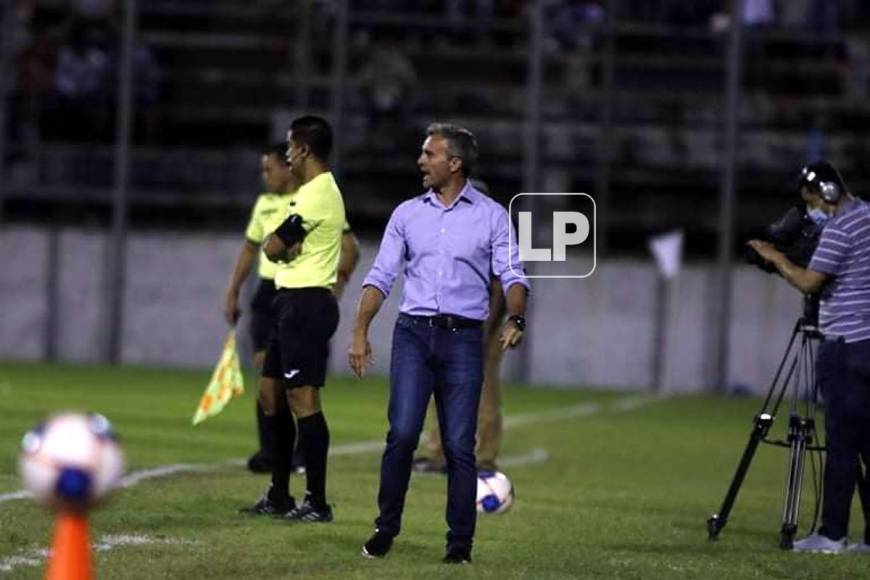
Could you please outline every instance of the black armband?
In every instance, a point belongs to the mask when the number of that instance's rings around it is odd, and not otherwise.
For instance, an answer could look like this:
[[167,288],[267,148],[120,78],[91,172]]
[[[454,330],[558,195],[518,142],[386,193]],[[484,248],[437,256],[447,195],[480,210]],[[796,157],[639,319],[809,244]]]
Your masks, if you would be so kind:
[[306,232],[303,227],[303,218],[297,214],[292,214],[275,230],[275,234],[288,248],[304,239]]

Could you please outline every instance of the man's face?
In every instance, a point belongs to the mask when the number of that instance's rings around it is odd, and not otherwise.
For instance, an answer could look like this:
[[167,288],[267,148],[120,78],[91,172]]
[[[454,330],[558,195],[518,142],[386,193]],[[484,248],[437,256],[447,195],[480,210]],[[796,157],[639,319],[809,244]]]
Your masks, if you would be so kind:
[[306,151],[304,146],[293,140],[292,131],[288,131],[287,138],[287,142],[286,161],[291,172],[298,178],[302,177],[304,173],[303,165]]
[[819,207],[822,201],[816,192],[806,186],[802,186],[800,189],[800,195],[802,200],[805,204],[808,209],[814,209]]
[[426,138],[422,146],[421,154],[416,162],[423,175],[423,187],[438,190],[445,186],[449,181],[453,173],[459,171],[461,164],[458,158],[450,156],[448,152],[448,141],[440,135],[433,135]]
[[266,154],[261,157],[261,177],[265,188],[268,192],[281,193],[288,191],[292,179],[289,168],[285,163],[283,159],[279,159],[277,155],[273,154]]
[[808,210],[819,209],[831,217],[836,212],[837,204],[832,204],[825,202],[819,194],[818,191],[813,188],[803,186],[801,189],[801,198],[805,203]]

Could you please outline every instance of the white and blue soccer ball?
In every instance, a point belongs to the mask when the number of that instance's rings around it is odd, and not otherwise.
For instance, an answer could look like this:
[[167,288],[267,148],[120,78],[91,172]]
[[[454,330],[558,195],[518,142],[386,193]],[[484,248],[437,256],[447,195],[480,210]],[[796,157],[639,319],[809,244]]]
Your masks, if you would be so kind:
[[503,513],[510,509],[513,503],[514,497],[514,491],[512,483],[504,473],[493,471],[482,471],[478,473],[477,484],[477,502],[476,500],[477,511],[483,513]]
[[124,471],[124,457],[111,424],[104,416],[97,414],[64,413],[54,416],[27,432],[23,437],[19,468],[25,486],[38,502],[61,511],[84,511],[96,504],[118,486]]

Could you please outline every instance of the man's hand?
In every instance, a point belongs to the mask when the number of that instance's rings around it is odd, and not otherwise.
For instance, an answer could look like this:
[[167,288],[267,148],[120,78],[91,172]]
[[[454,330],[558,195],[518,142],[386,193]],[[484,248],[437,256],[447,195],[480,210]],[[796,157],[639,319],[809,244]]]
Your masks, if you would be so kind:
[[365,374],[366,367],[373,363],[373,352],[369,341],[365,333],[354,332],[353,335],[351,345],[348,351],[349,360],[349,364],[354,373],[358,378],[362,378]]
[[240,312],[238,305],[238,293],[232,289],[227,291],[224,308],[224,315],[225,319],[229,325],[234,326],[237,322],[239,318]]
[[522,339],[523,333],[514,321],[508,319],[503,325],[499,340],[502,352],[506,351],[509,348],[514,348],[519,345]]
[[341,299],[344,290],[350,277],[345,273],[338,271],[336,282],[332,286],[332,291],[337,299]]
[[809,294],[819,291],[828,279],[828,274],[800,267],[791,262],[783,253],[779,251],[770,243],[757,240],[751,240],[747,244],[756,251],[760,256],[774,265],[782,276],[793,286],[805,294]]
[[270,261],[277,263],[292,261],[302,250],[302,242],[296,242],[288,248],[278,236],[273,233],[267,236],[263,245],[264,253]]
[[780,257],[784,255],[770,243],[765,241],[757,240],[752,240],[747,243],[751,248],[757,252],[761,257],[770,262],[775,262]]

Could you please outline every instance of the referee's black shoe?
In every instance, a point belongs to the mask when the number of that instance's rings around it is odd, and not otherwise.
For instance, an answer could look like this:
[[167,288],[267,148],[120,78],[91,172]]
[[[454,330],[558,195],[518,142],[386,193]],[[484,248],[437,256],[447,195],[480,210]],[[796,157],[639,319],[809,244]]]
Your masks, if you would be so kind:
[[290,521],[296,521],[306,523],[328,523],[333,521],[334,517],[332,509],[328,503],[321,506],[316,506],[307,499],[301,505],[290,510],[282,516],[283,518]]
[[376,531],[363,546],[361,550],[362,556],[371,559],[382,558],[387,554],[391,547],[393,542],[393,537],[386,534],[378,530]]
[[261,450],[251,455],[247,461],[247,468],[253,473],[271,473],[272,471],[273,464],[271,456]]
[[455,547],[448,547],[445,555],[442,561],[445,563],[454,564],[469,564],[472,562],[471,555],[471,551],[470,547],[453,546]]
[[240,513],[253,515],[283,516],[287,513],[296,509],[295,501],[292,496],[288,496],[279,500],[275,500],[271,496],[272,485],[270,484],[263,496],[252,506],[240,509]]

